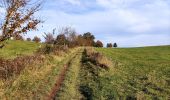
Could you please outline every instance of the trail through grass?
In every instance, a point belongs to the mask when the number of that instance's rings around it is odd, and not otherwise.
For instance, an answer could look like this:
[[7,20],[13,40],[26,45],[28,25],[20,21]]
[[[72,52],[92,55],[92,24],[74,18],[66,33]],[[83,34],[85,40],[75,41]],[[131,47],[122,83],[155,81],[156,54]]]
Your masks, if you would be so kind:
[[81,64],[82,52],[84,50],[80,50],[82,51],[79,51],[76,55],[71,61],[69,65],[69,68],[67,73],[63,84],[58,94],[57,94],[55,99],[58,100],[79,100],[81,97],[81,95],[79,91],[79,87],[78,87],[80,82],[79,79],[79,73]]
[[[10,79],[9,81],[5,81],[1,88],[4,88],[4,90],[1,90],[0,93],[2,93],[2,95],[0,95],[0,99],[20,100],[20,99],[24,100],[29,99],[29,100],[34,99],[36,100],[39,99],[43,100],[47,98],[50,92],[56,81],[56,79],[60,72],[63,68],[63,65],[67,63],[76,53],[79,49],[80,48],[78,48],[68,52],[67,54],[63,54],[62,57],[54,56],[55,55],[47,56],[47,57],[45,62],[41,64],[26,68],[17,78],[11,80],[13,81],[9,83]],[[10,85],[5,85],[8,84]]]

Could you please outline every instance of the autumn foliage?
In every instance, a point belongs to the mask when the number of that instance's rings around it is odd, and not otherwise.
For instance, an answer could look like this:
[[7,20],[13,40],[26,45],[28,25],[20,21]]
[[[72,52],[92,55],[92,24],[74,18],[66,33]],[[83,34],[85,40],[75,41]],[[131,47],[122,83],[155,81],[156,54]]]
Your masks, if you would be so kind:
[[39,3],[38,1],[32,4],[33,0],[1,0],[0,4],[2,8],[6,9],[6,13],[4,20],[1,20],[2,26],[1,24],[0,28],[2,31],[2,33],[0,37],[0,42],[4,41],[10,38],[11,37],[21,36],[21,34],[23,34],[27,33],[27,32],[32,30],[36,30],[37,26],[41,21],[40,20],[35,18],[34,15],[39,9],[41,5],[40,1]]

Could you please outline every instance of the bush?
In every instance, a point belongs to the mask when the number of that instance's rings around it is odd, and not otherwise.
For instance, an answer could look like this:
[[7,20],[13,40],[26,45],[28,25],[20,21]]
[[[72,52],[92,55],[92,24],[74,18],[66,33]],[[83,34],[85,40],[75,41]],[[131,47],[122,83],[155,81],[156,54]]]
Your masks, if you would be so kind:
[[113,47],[117,48],[115,47],[118,47],[116,42],[115,44],[114,42]]
[[38,52],[38,53],[45,54],[49,54],[54,51],[54,49],[53,45],[48,44],[47,43],[44,47],[39,49]]
[[107,43],[107,48],[112,48],[113,47],[112,43]]
[[95,47],[103,47],[103,43],[102,42],[98,40],[95,44]]
[[23,41],[24,39],[21,35],[17,35],[13,38],[16,40],[20,40]]
[[37,42],[35,43],[39,43],[41,40],[39,37],[35,36],[32,41]]
[[27,41],[31,41],[31,38],[27,38]]

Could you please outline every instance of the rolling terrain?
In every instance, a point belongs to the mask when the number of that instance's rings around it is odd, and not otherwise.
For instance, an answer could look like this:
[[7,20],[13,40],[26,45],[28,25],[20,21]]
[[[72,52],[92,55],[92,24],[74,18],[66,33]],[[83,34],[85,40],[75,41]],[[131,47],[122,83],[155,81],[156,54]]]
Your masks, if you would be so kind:
[[[53,99],[60,100],[166,100],[170,99],[170,50],[170,46],[160,46],[158,47],[152,47],[130,48],[99,48],[79,47],[71,49],[65,52],[60,52],[58,56],[58,54],[41,55],[39,56],[41,59],[29,64],[22,69],[21,72],[6,79],[0,79],[0,99],[7,100],[49,100]],[[36,50],[43,44],[28,42],[15,41],[8,44],[5,49],[0,49],[0,57],[7,59],[14,59],[18,56],[29,56],[35,55]]]

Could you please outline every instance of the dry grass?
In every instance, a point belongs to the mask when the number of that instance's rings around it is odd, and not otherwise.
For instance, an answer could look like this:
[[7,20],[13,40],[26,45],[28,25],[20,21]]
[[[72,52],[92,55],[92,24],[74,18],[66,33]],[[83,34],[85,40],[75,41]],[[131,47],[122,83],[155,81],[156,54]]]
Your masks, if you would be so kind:
[[86,48],[86,53],[88,57],[89,60],[95,64],[106,69],[110,69],[108,68],[113,67],[113,65],[112,61],[105,56],[100,53],[94,50],[96,49],[92,48]]
[[45,96],[46,98],[48,94],[51,89],[51,88],[55,83],[56,76],[58,75],[62,68],[64,63],[68,61],[67,59],[70,59],[70,55],[71,57],[75,51],[76,53],[78,49],[73,49],[75,50],[69,50],[68,53],[61,53],[64,55],[60,56],[52,55],[45,56],[45,60],[41,63],[36,63],[32,64],[24,69],[19,75],[18,77],[14,76],[9,79],[8,79],[5,81],[0,81],[0,99],[6,100],[20,99],[24,100],[31,99],[44,99]]

